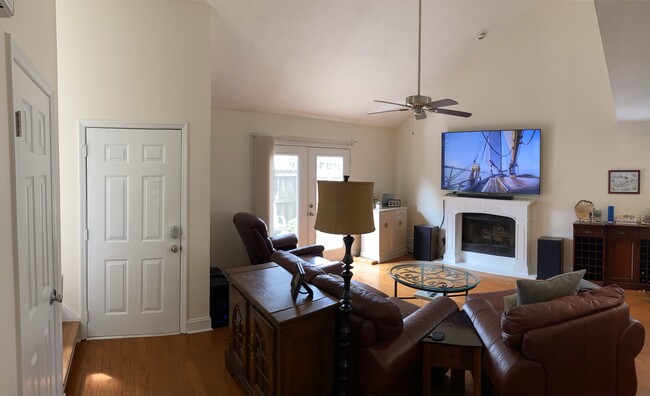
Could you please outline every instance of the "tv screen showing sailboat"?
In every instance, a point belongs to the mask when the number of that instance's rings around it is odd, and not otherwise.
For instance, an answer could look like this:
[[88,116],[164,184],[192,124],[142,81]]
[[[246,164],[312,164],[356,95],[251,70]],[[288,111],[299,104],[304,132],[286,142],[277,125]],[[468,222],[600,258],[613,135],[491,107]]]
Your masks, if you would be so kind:
[[480,131],[446,132],[442,134],[442,170],[441,189],[446,190],[494,194],[523,194],[540,195],[540,133],[540,129],[518,129],[516,130],[486,130]]

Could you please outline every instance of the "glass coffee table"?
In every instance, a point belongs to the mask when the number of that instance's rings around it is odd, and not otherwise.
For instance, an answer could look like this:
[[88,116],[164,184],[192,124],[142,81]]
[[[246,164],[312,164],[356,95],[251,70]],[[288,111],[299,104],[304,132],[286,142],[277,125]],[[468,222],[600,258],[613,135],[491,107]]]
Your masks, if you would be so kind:
[[448,266],[443,264],[414,262],[395,265],[387,272],[394,280],[394,296],[397,297],[397,291],[398,283],[422,291],[417,293],[415,297],[399,297],[404,299],[415,298],[430,299],[441,293],[444,296],[467,296],[469,291],[474,288],[479,284],[480,280],[478,276],[471,272],[460,268]]

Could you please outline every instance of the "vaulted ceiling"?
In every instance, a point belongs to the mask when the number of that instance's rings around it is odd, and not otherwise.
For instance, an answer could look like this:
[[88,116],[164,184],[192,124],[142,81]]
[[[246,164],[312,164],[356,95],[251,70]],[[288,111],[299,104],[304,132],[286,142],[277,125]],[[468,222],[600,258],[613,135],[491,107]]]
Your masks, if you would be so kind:
[[[203,0],[213,6],[213,69],[212,106],[217,108],[296,115],[376,126],[395,127],[412,114],[408,112],[395,112],[369,116],[365,113],[393,109],[390,105],[372,102],[374,98],[403,104],[406,96],[417,94],[417,67],[418,1],[372,0],[239,0]],[[532,10],[541,0],[423,0],[422,31],[422,65],[421,92],[434,100],[450,97],[461,103],[448,108],[471,111],[463,107],[463,99],[443,90],[445,81],[451,77],[458,66],[469,60],[485,41]],[[622,17],[615,4],[649,2],[597,0],[597,8],[601,26],[614,97],[619,117],[639,119],[641,108],[630,112],[624,108],[637,107],[650,108],[642,99],[650,101],[650,79],[649,54],[644,54],[643,67],[635,67],[633,77],[612,77],[612,71],[629,70],[626,66],[634,55],[633,45],[647,46],[650,15],[631,8],[623,17],[636,28],[643,24],[644,33],[637,35],[633,44],[621,49],[621,44],[634,35],[634,30],[616,28]],[[489,31],[484,41],[476,41],[476,34],[483,30]],[[637,78],[643,78],[644,83],[638,88]]]
[[625,1],[597,0],[595,4],[607,65],[618,121],[650,121],[650,1]]

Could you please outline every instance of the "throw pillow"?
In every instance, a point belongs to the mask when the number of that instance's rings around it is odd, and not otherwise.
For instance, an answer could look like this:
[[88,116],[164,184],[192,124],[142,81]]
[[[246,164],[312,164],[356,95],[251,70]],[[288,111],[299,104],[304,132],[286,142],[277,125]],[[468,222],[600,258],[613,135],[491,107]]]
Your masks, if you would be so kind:
[[503,297],[504,301],[504,311],[507,311],[516,306],[517,306],[517,293],[512,293],[514,294],[508,295]]
[[600,288],[598,285],[584,279],[581,279],[578,286],[578,290],[579,292],[583,292]]
[[577,294],[578,285],[586,270],[581,270],[558,275],[543,281],[535,280],[517,280],[517,304],[518,306],[540,302],[548,301],[559,297],[568,296]]

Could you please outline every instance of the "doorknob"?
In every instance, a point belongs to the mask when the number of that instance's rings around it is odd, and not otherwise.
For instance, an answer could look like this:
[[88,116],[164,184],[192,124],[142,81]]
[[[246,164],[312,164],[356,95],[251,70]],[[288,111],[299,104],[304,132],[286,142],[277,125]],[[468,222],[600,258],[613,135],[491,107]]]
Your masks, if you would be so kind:
[[53,289],[50,295],[50,299],[49,301],[51,306],[54,302],[62,303],[63,295],[57,293],[56,289]]
[[175,245],[172,245],[171,247],[171,251],[174,253],[176,253],[180,250],[179,246]]

